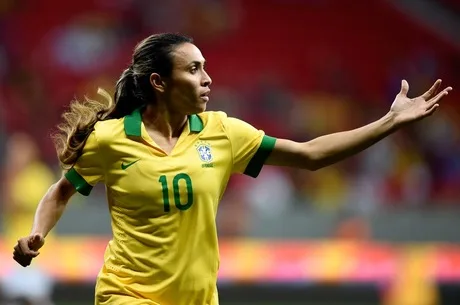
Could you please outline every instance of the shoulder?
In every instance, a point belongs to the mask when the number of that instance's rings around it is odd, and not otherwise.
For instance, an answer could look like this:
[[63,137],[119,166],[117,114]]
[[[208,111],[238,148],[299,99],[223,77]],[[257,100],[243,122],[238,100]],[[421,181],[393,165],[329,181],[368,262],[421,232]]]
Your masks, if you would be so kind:
[[225,122],[227,118],[227,114],[225,112],[219,111],[206,111],[201,113],[197,114],[201,121],[206,132],[207,131],[211,131],[215,132],[219,130],[224,131],[225,127]]
[[118,129],[123,128],[124,117],[119,119],[112,119],[101,121],[99,121],[95,124],[94,129],[99,133],[104,133],[117,131]]
[[124,119],[123,118],[119,119],[112,119],[108,120],[100,121],[95,124],[93,132],[94,136],[98,142],[103,143],[110,143],[115,138],[123,134],[124,128]]
[[233,118],[228,116],[226,112],[220,111],[208,111],[198,114],[198,115],[202,120],[204,125],[206,126],[210,125],[211,126],[216,127],[220,126],[222,129],[226,129],[226,125],[227,127],[229,121],[230,121],[235,118]]
[[205,123],[211,122],[209,123],[219,122],[228,118],[227,114],[225,112],[221,111],[207,111],[197,114],[203,121]]
[[208,111],[200,114],[199,115],[203,122],[205,126],[209,125],[215,128],[219,127],[225,132],[239,131],[241,130],[244,132],[251,130],[257,130],[251,124],[241,119],[234,117],[228,116],[226,112],[220,111]]

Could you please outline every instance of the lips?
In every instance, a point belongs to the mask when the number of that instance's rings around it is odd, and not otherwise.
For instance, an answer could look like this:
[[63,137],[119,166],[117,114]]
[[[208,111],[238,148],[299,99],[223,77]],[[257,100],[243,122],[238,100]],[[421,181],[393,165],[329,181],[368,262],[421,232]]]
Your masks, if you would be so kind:
[[206,102],[210,101],[209,100],[209,96],[210,90],[208,90],[206,91],[200,95],[201,99],[202,99]]
[[210,93],[211,90],[208,90],[206,91],[199,96],[203,97],[208,97]]

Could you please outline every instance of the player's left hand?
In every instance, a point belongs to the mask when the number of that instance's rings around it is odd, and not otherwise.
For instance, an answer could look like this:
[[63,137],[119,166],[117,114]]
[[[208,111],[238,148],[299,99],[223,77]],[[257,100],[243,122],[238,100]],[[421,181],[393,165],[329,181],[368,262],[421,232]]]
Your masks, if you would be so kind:
[[390,113],[398,126],[401,125],[412,122],[417,121],[433,114],[439,106],[440,100],[452,90],[452,87],[447,87],[438,93],[442,81],[438,79],[431,88],[422,95],[414,98],[409,98],[407,94],[409,90],[409,85],[406,80],[402,80],[401,86],[401,90],[396,97],[390,109]]

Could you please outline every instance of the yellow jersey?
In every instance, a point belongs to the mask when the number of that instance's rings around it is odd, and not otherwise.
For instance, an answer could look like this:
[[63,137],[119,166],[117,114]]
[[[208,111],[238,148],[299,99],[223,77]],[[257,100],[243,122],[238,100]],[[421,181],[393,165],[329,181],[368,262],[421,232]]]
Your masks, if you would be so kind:
[[223,194],[232,173],[243,173],[253,177],[258,175],[276,140],[241,120],[228,117],[224,112],[205,112],[188,117],[188,122],[170,154],[166,154],[149,136],[141,119],[141,111],[137,110],[123,118],[98,122],[88,138],[81,156],[66,176],[81,194],[88,195],[95,184],[100,181],[105,183],[111,218],[113,237],[106,249],[103,267],[98,277],[96,288],[96,304],[115,304],[111,295],[127,295],[135,298],[149,300],[156,305],[217,305],[216,283],[219,264],[219,253],[215,219],[219,201]]

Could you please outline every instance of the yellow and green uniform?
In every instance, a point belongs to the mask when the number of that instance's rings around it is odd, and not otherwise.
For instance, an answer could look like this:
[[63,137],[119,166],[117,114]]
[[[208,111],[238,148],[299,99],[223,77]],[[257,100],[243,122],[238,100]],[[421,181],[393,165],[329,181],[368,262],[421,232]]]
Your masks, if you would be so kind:
[[188,122],[169,156],[150,138],[141,119],[140,109],[121,119],[98,122],[86,142],[83,153],[75,166],[65,175],[81,194],[88,195],[97,181],[103,181],[106,187],[113,233],[113,237],[106,249],[103,266],[96,285],[96,304],[112,304],[213,305],[218,305],[216,285],[219,262],[217,234],[215,220],[218,205],[232,173],[242,173],[256,177],[274,146],[276,139],[266,136],[263,132],[240,120],[228,117],[224,112],[207,112],[189,116]]

